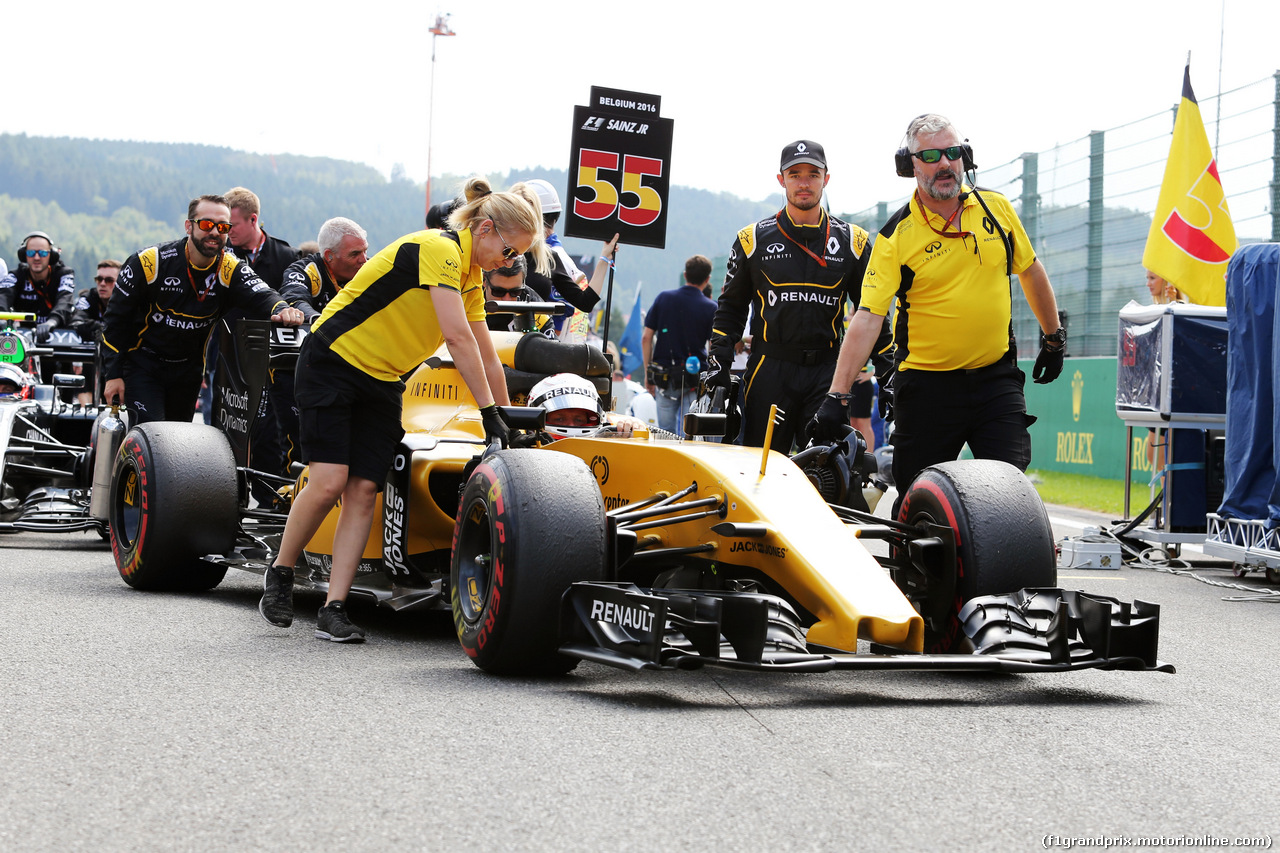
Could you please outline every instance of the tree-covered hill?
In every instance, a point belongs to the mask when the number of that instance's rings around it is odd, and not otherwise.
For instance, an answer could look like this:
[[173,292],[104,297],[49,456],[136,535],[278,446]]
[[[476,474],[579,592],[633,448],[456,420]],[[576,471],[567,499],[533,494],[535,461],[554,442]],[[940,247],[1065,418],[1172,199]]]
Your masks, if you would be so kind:
[[[0,134],[0,251],[13,267],[17,242],[32,229],[50,232],[86,287],[97,261],[105,256],[120,259],[147,245],[181,236],[187,201],[198,195],[244,185],[260,195],[264,228],[295,245],[314,238],[322,221],[337,214],[351,218],[367,229],[374,249],[423,226],[424,188],[394,173],[390,180],[370,166],[326,158],[255,154],[204,145],[113,141]],[[645,282],[645,305],[661,290],[677,284],[686,257],[699,252],[722,262],[738,228],[776,209],[781,199],[755,203],[729,194],[673,186],[666,249],[623,248],[616,270],[615,311],[629,308],[637,282]],[[488,176],[498,189],[529,178],[544,178],[563,192],[568,180],[565,170],[535,169]],[[448,175],[433,180],[433,203],[447,199],[461,187],[466,175]],[[574,254],[593,254],[599,247],[594,242],[569,239],[565,246]]]

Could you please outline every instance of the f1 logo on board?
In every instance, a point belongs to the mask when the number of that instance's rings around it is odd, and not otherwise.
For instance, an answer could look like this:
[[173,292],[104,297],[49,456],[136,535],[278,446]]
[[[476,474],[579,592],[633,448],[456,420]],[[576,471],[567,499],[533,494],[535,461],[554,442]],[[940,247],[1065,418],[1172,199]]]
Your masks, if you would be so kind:
[[575,107],[563,236],[608,240],[618,233],[622,244],[664,248],[668,205],[673,121],[659,116],[661,98],[655,95],[592,87],[591,105]]

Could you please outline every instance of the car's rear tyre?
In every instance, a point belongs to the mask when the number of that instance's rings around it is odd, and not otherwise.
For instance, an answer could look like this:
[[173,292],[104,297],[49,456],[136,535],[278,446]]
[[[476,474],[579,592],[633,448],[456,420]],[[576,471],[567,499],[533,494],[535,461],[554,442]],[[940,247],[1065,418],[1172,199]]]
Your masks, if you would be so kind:
[[202,555],[227,553],[235,545],[239,516],[234,455],[224,435],[214,427],[190,423],[158,422],[136,426],[125,436],[114,466],[109,511],[112,551],[124,582],[137,589],[199,591],[217,587],[227,570],[201,561]]
[[[996,460],[967,460],[938,464],[925,469],[912,483],[902,503],[898,520],[913,524],[927,521],[952,529],[957,543],[953,601],[945,608],[945,616],[934,622],[926,618],[925,652],[942,653],[966,650],[967,642],[957,616],[964,602],[976,596],[1013,592],[1026,587],[1056,587],[1056,562],[1052,529],[1043,504],[1029,480],[1016,467]],[[923,616],[930,612],[929,602],[914,601]],[[925,595],[938,594],[938,587],[947,588],[950,583],[932,583],[933,588]]]
[[559,613],[562,594],[575,581],[602,579],[605,562],[606,523],[602,498],[594,477],[581,459],[553,451],[527,450],[494,453],[477,466],[464,488],[455,526],[450,574],[452,611],[460,643],[474,663],[488,672],[507,674],[555,674],[570,671],[578,661],[559,654]]

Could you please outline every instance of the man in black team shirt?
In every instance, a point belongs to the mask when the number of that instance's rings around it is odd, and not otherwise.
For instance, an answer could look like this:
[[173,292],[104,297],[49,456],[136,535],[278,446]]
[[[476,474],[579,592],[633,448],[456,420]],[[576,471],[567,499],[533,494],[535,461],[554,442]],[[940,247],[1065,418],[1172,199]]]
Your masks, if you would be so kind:
[[108,403],[123,401],[130,410],[133,424],[162,420],[190,421],[202,380],[205,343],[215,322],[232,308],[240,308],[249,316],[264,317],[294,326],[303,322],[303,312],[291,307],[244,262],[225,250],[230,226],[230,209],[222,196],[206,195],[190,201],[183,239],[151,247],[129,257],[122,268],[104,318],[103,343],[104,398]]
[[[281,289],[285,270],[299,257],[297,251],[285,241],[266,232],[260,221],[261,206],[259,197],[246,187],[234,187],[225,193],[230,212],[231,229],[227,237],[231,250],[241,259],[247,262],[267,285],[277,292]],[[250,437],[250,467],[274,473],[284,473],[286,452],[274,403],[275,389],[273,376],[261,398],[258,415]],[[260,504],[268,503],[275,498],[267,487],[255,480],[254,495]],[[211,372],[215,367],[216,358],[211,358],[207,367]],[[217,354],[216,337],[210,351]],[[243,315],[234,311],[230,316],[234,319]],[[212,374],[207,379],[212,386]]]

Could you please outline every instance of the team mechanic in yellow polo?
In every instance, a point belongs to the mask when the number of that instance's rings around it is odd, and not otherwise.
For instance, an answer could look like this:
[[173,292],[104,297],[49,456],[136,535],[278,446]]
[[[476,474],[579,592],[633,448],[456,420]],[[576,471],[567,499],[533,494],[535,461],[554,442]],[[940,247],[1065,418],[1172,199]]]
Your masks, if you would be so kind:
[[896,298],[894,406],[895,419],[893,473],[900,497],[925,466],[956,459],[966,442],[976,458],[1000,459],[1025,470],[1032,456],[1024,392],[1025,376],[1018,367],[1012,331],[1010,273],[1016,273],[1029,304],[1041,327],[1041,348],[1032,375],[1037,384],[1051,382],[1061,373],[1067,332],[1059,324],[1056,299],[1045,268],[1037,258],[1021,223],[1005,196],[989,191],[975,191],[962,182],[964,168],[973,168],[971,153],[947,118],[931,113],[914,118],[907,130],[907,147],[898,155],[918,183],[912,198],[886,222],[875,242],[864,280],[860,308],[842,345],[830,391],[814,419],[813,430],[822,438],[836,435],[835,426],[848,422],[844,404],[854,375],[865,364],[885,316]]
[[481,272],[508,265],[528,251],[542,252],[541,212],[517,194],[492,192],[486,180],[472,177],[465,189],[466,204],[453,212],[447,229],[422,231],[402,237],[372,257],[326,307],[303,346],[295,376],[303,460],[310,464],[308,485],[294,499],[278,553],[265,575],[260,611],[270,623],[287,628],[292,622],[293,569],[302,551],[340,497],[341,506],[335,532],[327,601],[318,614],[316,637],[337,642],[360,642],[365,634],[349,620],[344,605],[368,536],[375,502],[401,437],[402,379],[446,342],[454,362],[480,409],[487,438],[507,444],[507,429],[496,406],[509,404],[504,373],[486,325]]

